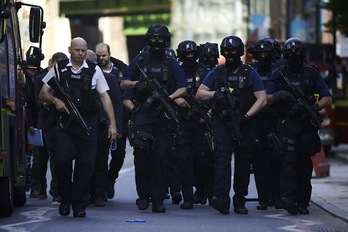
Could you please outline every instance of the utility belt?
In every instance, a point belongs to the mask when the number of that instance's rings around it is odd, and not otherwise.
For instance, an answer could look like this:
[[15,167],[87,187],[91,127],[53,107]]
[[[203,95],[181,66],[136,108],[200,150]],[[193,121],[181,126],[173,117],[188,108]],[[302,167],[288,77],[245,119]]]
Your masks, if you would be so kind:
[[[206,137],[208,141],[209,147],[211,151],[231,151],[233,147],[233,144],[225,141],[227,140],[220,138],[215,138],[208,134],[207,133]],[[211,137],[208,137],[209,136]]]

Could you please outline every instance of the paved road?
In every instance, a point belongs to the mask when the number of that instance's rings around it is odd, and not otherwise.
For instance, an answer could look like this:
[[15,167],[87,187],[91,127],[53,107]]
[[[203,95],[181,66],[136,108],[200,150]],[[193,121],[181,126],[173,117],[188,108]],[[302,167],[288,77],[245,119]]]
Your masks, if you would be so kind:
[[[164,214],[153,213],[149,210],[139,211],[135,204],[136,194],[134,180],[134,173],[132,155],[128,150],[127,158],[116,185],[116,197],[107,203],[106,207],[88,207],[86,218],[61,217],[58,213],[58,204],[53,204],[51,198],[45,200],[29,199],[25,207],[16,208],[11,218],[0,218],[0,231],[42,232],[81,231],[87,232],[98,231],[106,231],[157,232],[206,232],[217,231],[221,232],[240,231],[264,232],[273,231],[293,231],[304,232],[313,231],[317,232],[338,231],[348,231],[348,224],[339,217],[331,213],[317,199],[323,197],[328,192],[336,192],[325,186],[336,178],[336,170],[346,170],[346,164],[332,162],[331,177],[313,180],[313,194],[316,201],[310,204],[310,215],[302,215],[292,216],[283,210],[276,210],[272,208],[266,211],[256,211],[256,201],[248,201],[246,206],[249,210],[249,215],[237,215],[232,212],[228,215],[223,215],[207,205],[195,205],[194,210],[181,210],[178,205],[171,205],[170,198],[164,202],[168,212]],[[252,175],[248,198],[256,198],[255,186]],[[140,222],[127,222],[136,219],[141,219]]]

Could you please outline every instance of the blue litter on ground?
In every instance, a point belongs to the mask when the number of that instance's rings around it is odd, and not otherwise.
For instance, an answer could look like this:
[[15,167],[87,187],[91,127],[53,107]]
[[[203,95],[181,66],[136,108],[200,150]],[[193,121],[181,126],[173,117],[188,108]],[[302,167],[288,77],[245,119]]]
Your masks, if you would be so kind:
[[125,222],[145,222],[145,220],[143,219],[129,219],[125,220]]

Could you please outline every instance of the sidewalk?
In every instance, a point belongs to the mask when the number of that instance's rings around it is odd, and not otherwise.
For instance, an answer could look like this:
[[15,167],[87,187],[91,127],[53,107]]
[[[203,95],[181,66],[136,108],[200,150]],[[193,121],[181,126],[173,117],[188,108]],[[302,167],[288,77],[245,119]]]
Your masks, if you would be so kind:
[[320,178],[312,178],[312,203],[318,206],[332,215],[339,218],[348,223],[348,145],[341,145],[332,149],[335,154],[334,157],[329,157],[328,161],[330,165],[330,175],[326,177]]

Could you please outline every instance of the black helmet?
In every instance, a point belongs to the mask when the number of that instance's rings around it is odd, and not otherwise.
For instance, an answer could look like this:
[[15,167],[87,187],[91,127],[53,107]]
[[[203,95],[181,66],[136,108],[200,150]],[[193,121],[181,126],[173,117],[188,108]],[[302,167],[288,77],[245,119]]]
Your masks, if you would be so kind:
[[31,69],[39,68],[42,60],[44,59],[44,56],[41,51],[41,48],[36,47],[32,46],[30,46],[26,53],[26,60],[27,68],[33,68]]
[[275,50],[281,52],[281,47],[277,40],[273,39],[275,38],[268,37],[270,38],[264,38],[265,41],[269,41],[271,43]]
[[266,39],[262,39],[250,47],[249,46],[248,51],[253,57],[257,62],[257,66],[259,70],[263,69],[263,70],[272,68],[271,67],[272,62],[274,59],[274,48],[270,41],[264,40]]
[[179,44],[177,49],[176,49],[179,60],[181,60],[182,61],[185,55],[189,53],[193,53],[196,60],[197,59],[198,59],[200,53],[200,49],[194,41],[190,40],[186,40],[179,43]]
[[146,33],[146,41],[147,41],[152,37],[164,38],[166,42],[167,46],[169,44],[170,40],[170,34],[169,30],[165,25],[161,24],[153,24],[153,25],[149,27]]
[[199,59],[199,62],[203,64],[208,68],[212,68],[216,66],[218,64],[219,52],[218,45],[219,44],[206,42],[205,44],[200,44],[201,51]]
[[305,45],[300,39],[296,38],[289,38],[284,44],[283,53],[286,60],[288,66],[293,70],[298,71],[303,65],[305,61],[305,53],[306,49]]
[[299,54],[304,55],[306,50],[306,46],[305,45],[300,39],[296,38],[289,38],[284,44],[283,51],[284,55],[286,55],[290,53],[301,53]]
[[203,44],[200,44],[201,50],[200,56],[202,57],[207,56],[211,56],[217,59],[219,56],[218,44],[214,43],[205,42],[207,43]]
[[273,53],[273,61],[275,61],[280,58],[282,53],[282,49],[280,45],[277,40],[276,40],[273,38],[266,38],[263,40],[268,41],[272,44],[274,50]]
[[221,44],[220,47],[220,51],[221,55],[225,55],[223,53],[224,50],[229,49],[233,49],[237,50],[239,56],[242,56],[244,53],[244,45],[242,41],[239,37],[235,36],[228,36],[223,39]]
[[149,50],[151,55],[158,57],[165,55],[165,48],[169,46],[170,39],[170,35],[169,31],[167,27],[161,24],[152,24],[154,25],[150,26],[146,34],[146,44],[149,45],[150,49]]
[[264,40],[259,40],[256,44],[253,51],[255,53],[267,52],[271,53],[273,52],[273,48],[272,44],[268,41]]

